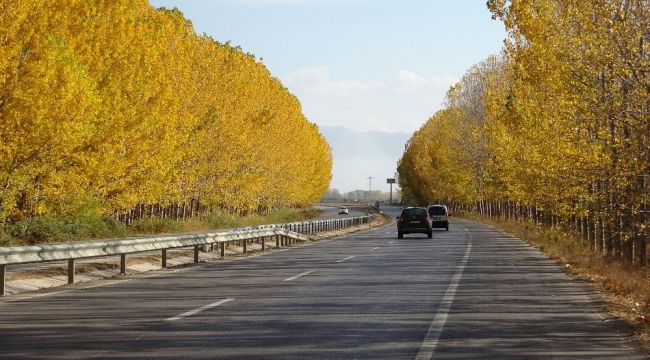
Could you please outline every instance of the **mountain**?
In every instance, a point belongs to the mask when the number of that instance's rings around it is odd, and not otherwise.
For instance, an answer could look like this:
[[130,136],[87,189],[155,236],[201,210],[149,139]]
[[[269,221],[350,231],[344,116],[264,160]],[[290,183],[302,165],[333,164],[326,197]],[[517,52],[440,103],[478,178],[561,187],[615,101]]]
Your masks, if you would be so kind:
[[333,168],[333,176],[331,187],[338,189],[342,192],[346,192],[359,189],[367,190],[369,184],[368,177],[372,177],[372,189],[388,192],[390,188],[385,179],[394,177],[396,170],[397,162],[402,156],[406,143],[410,138],[412,134],[408,133],[390,133],[375,131],[360,132],[343,127],[318,126],[321,132],[329,143],[332,149],[334,163]]

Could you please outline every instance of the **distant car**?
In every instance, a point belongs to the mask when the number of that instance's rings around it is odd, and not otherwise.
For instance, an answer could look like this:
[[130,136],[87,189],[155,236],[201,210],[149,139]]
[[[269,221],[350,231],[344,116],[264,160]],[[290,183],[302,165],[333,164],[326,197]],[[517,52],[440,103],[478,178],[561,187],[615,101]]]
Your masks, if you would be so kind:
[[429,215],[426,208],[421,207],[407,207],[402,210],[401,214],[397,218],[398,239],[402,239],[404,234],[419,233],[426,234],[428,238],[432,238],[432,229]]
[[427,211],[431,219],[432,224],[432,228],[443,228],[447,231],[449,231],[449,222],[448,218],[449,216],[448,209],[446,205],[434,204],[436,205],[430,205],[427,207]]
[[338,214],[341,215],[349,215],[349,211],[347,207],[341,206],[339,209],[339,210]]

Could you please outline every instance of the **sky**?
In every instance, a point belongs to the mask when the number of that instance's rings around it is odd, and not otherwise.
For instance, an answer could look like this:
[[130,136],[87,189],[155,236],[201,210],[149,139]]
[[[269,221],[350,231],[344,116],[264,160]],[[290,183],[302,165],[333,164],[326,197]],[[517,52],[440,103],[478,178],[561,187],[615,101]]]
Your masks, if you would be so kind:
[[177,7],[191,20],[198,33],[204,33],[221,42],[229,41],[262,59],[273,75],[279,78],[300,100],[307,118],[318,125],[347,127],[359,131],[414,132],[441,107],[446,92],[471,66],[500,51],[505,35],[502,23],[492,19],[484,0],[210,0],[151,0],[152,6]]
[[[299,98],[304,113],[310,121],[319,125],[333,146],[333,175],[331,186],[343,192],[368,188],[367,177],[372,176],[376,179],[373,189],[388,192],[389,188],[383,179],[393,176],[405,145],[385,139],[406,139],[442,107],[447,90],[473,65],[500,51],[506,34],[501,22],[493,19],[483,0],[149,0],[154,7],[178,7],[193,24],[197,33],[204,33],[221,42],[229,42],[262,60],[272,74],[280,79],[287,88]],[[368,153],[378,148],[367,145],[368,151],[352,154],[349,150],[357,148],[335,138],[346,131],[324,128],[341,126],[355,131],[396,133],[393,138],[374,133],[363,136],[367,144],[374,137],[383,141],[381,155]]]

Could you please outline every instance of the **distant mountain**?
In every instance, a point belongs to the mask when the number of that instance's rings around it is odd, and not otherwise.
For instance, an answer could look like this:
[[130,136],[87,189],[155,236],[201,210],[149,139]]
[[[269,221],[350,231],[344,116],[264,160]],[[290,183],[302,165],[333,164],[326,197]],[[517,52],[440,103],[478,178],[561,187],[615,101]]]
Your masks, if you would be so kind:
[[331,188],[336,188],[343,192],[360,189],[368,190],[368,177],[372,177],[372,189],[387,192],[389,187],[386,183],[386,178],[393,177],[396,170],[397,161],[401,158],[406,144],[412,134],[408,133],[390,133],[374,131],[362,132],[340,127],[319,126],[321,132],[325,137],[332,148],[334,163]]

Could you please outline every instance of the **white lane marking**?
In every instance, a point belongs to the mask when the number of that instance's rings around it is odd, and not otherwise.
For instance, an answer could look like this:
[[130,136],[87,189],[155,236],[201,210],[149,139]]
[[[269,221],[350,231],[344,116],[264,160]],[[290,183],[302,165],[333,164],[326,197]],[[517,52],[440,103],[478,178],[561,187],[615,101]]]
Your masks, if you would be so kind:
[[389,244],[392,244],[396,241],[390,241]]
[[375,247],[370,250],[373,251],[381,248],[379,247]]
[[472,246],[472,235],[465,227],[465,231],[469,234],[469,241],[467,245],[465,253],[460,265],[458,266],[449,286],[444,295],[442,301],[432,322],[428,330],[424,340],[415,359],[418,360],[432,359],[441,334],[447,320],[450,309],[454,300],[456,291],[461,278],[470,255]]
[[336,263],[341,263],[351,259],[357,256],[349,256],[340,260],[336,261]]
[[187,317],[194,315],[206,310],[216,307],[235,300],[235,298],[229,298],[210,304],[204,306],[187,312],[181,314],[167,319],[164,321],[174,321]]
[[302,273],[285,279],[282,281],[292,281],[301,277],[304,276],[308,275],[314,272],[315,271],[309,271]]

